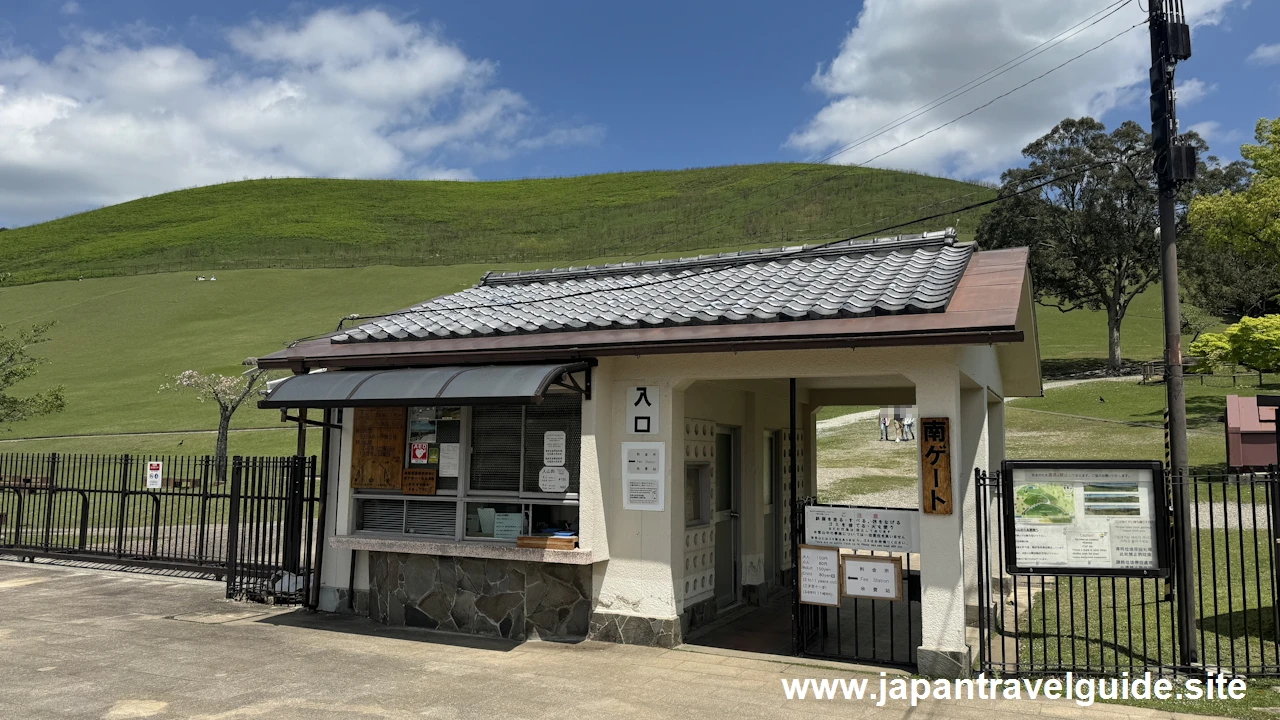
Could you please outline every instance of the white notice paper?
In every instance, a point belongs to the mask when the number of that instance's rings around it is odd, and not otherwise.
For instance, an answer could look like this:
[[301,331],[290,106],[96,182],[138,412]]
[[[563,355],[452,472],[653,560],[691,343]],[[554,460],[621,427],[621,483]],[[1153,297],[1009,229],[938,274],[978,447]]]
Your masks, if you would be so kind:
[[831,606],[838,606],[840,602],[839,594],[840,576],[839,550],[835,548],[823,548],[801,545],[799,549],[800,553],[800,602],[804,604]]
[[519,535],[522,528],[522,513],[496,513],[494,522],[493,537],[496,539],[516,539]]
[[664,457],[665,444],[658,442],[637,442],[633,443],[622,443],[623,479],[623,508],[629,510],[663,511],[665,506],[665,483],[666,479]]
[[555,467],[564,466],[566,457],[566,433],[562,431],[548,431],[544,433],[543,450],[543,465]]
[[147,489],[160,489],[162,486],[162,462],[148,462],[146,485]]
[[805,531],[804,544],[863,550],[882,550],[912,552],[919,552],[919,511],[875,508],[864,508],[853,506],[805,506]]
[[439,454],[439,465],[438,472],[441,477],[459,477],[459,443],[444,443],[440,445]]

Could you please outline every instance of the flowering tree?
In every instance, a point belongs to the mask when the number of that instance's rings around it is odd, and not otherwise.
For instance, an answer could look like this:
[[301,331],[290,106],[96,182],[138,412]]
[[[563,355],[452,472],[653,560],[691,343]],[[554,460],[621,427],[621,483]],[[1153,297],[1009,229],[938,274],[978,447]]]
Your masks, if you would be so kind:
[[174,377],[171,382],[161,386],[160,391],[177,390],[194,392],[200,402],[215,402],[219,407],[219,422],[215,450],[218,480],[224,481],[227,454],[229,427],[233,415],[242,403],[264,387],[269,379],[266,372],[256,367],[256,358],[247,358],[243,364],[254,368],[240,375],[225,375],[188,370]]

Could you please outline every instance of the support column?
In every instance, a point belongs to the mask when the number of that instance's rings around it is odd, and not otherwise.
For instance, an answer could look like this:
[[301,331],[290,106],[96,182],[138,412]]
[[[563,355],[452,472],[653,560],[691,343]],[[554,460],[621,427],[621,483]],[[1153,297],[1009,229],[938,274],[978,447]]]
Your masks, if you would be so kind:
[[[597,424],[608,418],[612,432],[600,434],[614,439],[609,446],[597,446],[609,555],[608,561],[596,563],[593,572],[593,603],[589,638],[631,644],[673,647],[683,642],[675,587],[676,571],[684,569],[674,560],[682,551],[684,517],[683,500],[684,386],[666,377],[662,381],[633,378],[615,380],[610,384],[611,408],[607,414],[602,403],[596,410]],[[622,442],[664,442],[664,507],[662,511],[623,510]],[[625,405],[628,387],[643,385],[660,387],[659,433],[639,435],[627,431]]]
[[[356,553],[366,554],[362,551],[327,548],[319,580],[318,609],[329,612],[367,614],[367,593],[368,583],[367,562],[356,568]],[[351,520],[350,462],[353,440],[352,426],[353,410],[349,408],[332,413],[341,413],[342,430],[325,428],[324,433],[329,433],[330,453],[328,470],[330,479],[325,505],[326,518],[325,535],[319,542],[328,543],[330,537],[351,534]]]
[[[972,660],[965,632],[965,606],[963,531],[963,506],[959,507],[966,485],[965,473],[969,470],[963,459],[965,434],[976,430],[965,426],[961,399],[960,374],[953,366],[916,377],[916,396],[921,428],[925,418],[945,417],[949,419],[954,512],[948,515],[920,513],[921,644],[917,651],[917,666],[921,675],[933,677],[964,677],[971,674]],[[918,465],[918,477],[922,477],[923,468]]]

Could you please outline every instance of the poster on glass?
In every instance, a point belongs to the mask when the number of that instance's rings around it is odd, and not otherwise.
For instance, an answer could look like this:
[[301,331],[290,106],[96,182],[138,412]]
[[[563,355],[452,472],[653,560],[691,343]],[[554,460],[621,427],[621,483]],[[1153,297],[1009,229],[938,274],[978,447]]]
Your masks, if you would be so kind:
[[1002,466],[1002,508],[1008,533],[1005,544],[1006,568],[1010,574],[1034,574],[1151,577],[1163,577],[1168,575],[1168,512],[1162,466],[1159,462],[1129,461],[1006,461]]

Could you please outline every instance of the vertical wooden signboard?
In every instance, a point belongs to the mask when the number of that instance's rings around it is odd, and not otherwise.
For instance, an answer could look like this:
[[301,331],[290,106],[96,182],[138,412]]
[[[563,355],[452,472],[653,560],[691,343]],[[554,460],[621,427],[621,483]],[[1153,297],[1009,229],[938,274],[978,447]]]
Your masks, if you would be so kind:
[[952,514],[953,500],[950,455],[949,418],[921,418],[920,423],[920,441],[922,484],[922,511],[927,514]]
[[391,490],[401,491],[404,467],[406,415],[404,407],[386,408],[356,408],[353,423],[353,443],[351,473],[351,487],[358,489]]

